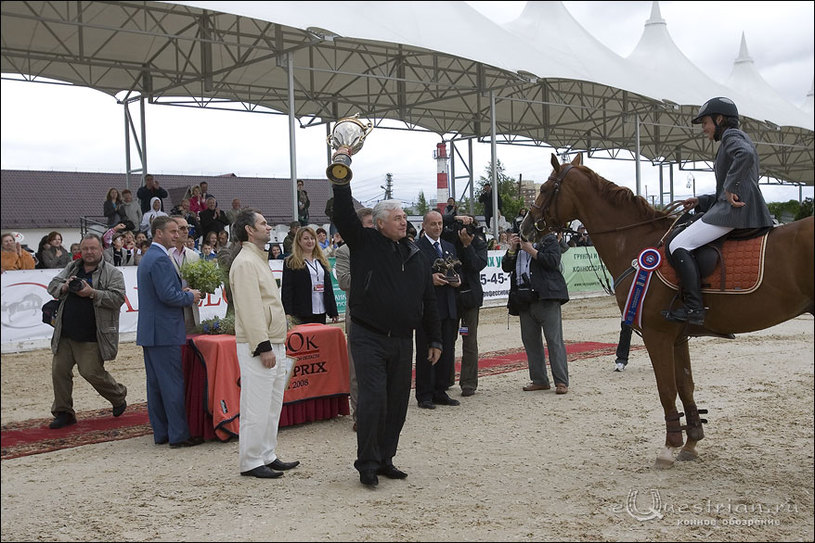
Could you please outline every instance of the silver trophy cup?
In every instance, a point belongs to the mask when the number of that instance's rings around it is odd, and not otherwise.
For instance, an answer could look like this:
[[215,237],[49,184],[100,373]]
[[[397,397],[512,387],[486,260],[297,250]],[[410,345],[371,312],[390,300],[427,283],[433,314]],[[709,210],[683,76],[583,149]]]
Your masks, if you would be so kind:
[[374,127],[370,122],[366,125],[361,122],[357,115],[341,119],[336,123],[334,129],[327,139],[327,143],[335,151],[332,157],[332,162],[326,170],[326,176],[332,184],[345,185],[351,181],[353,175],[350,166],[352,156],[361,150],[366,137]]

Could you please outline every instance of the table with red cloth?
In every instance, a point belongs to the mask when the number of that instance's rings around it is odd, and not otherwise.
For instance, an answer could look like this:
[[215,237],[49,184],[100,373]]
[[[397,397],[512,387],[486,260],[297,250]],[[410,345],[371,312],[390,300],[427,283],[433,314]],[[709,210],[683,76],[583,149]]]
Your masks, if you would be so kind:
[[[349,415],[349,367],[344,333],[341,328],[319,324],[304,324],[292,328],[287,335],[287,353],[294,361],[290,379],[285,392],[279,427]],[[239,435],[240,393],[240,369],[237,357],[235,335],[188,335],[186,344],[182,348],[186,409],[191,436],[226,441]]]

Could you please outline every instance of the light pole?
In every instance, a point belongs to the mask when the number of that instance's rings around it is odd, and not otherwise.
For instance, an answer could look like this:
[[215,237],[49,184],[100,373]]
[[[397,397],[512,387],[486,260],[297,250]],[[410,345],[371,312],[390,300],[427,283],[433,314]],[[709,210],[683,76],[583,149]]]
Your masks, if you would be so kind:
[[692,196],[695,197],[695,178],[692,173],[689,173],[687,177],[687,181],[686,188],[692,188]]

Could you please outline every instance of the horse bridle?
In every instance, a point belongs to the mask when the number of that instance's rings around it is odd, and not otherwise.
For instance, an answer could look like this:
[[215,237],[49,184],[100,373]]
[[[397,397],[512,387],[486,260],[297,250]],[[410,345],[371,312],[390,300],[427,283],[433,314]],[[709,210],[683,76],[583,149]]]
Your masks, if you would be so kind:
[[[547,225],[545,217],[545,211],[555,202],[561,186],[569,172],[574,166],[570,164],[567,164],[556,173],[551,174],[545,183],[540,187],[540,192],[543,193],[545,185],[551,180],[554,184],[554,188],[545,202],[540,207],[533,202],[530,206],[540,212],[541,218],[537,220],[533,223],[534,228],[539,232],[547,231]],[[548,227],[548,229],[558,232],[577,233],[577,232],[569,228],[561,226],[555,227]],[[553,213],[555,224],[561,224],[557,217],[556,209]]]
[[[551,174],[545,183],[541,187],[539,192],[543,193],[545,185],[551,180],[554,184],[554,188],[545,202],[540,207],[532,202],[531,207],[537,209],[542,217],[533,223],[534,228],[539,232],[543,232],[549,230],[560,233],[578,234],[580,233],[568,227],[558,225],[563,224],[558,218],[557,211],[553,205],[560,190],[562,184],[568,174],[574,166],[570,164],[566,164],[555,174]],[[592,236],[603,234],[614,233],[661,220],[665,217],[657,217],[655,218],[603,231],[595,231],[588,233]],[[674,201],[665,208],[666,216],[677,215],[677,219],[681,216],[682,212],[677,212],[678,207],[683,207],[683,201]],[[545,212],[551,205],[553,208],[553,213],[554,223],[559,226],[547,226],[545,216]],[[660,241],[660,246],[664,239],[665,235]]]

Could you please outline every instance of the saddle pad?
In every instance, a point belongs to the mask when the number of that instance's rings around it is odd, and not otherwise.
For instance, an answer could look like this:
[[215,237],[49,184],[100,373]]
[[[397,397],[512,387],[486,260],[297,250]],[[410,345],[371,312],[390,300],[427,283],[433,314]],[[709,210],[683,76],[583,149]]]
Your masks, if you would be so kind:
[[[702,279],[702,291],[712,293],[745,294],[756,290],[762,282],[764,267],[764,255],[766,246],[767,234],[756,238],[743,241],[726,241],[722,248],[722,257],[726,265],[725,285],[721,285],[721,261],[717,263],[713,272],[707,277]],[[663,260],[663,264],[657,271],[658,277],[669,287],[678,290],[678,279],[674,268],[668,264],[665,258],[665,246],[658,248]]]

